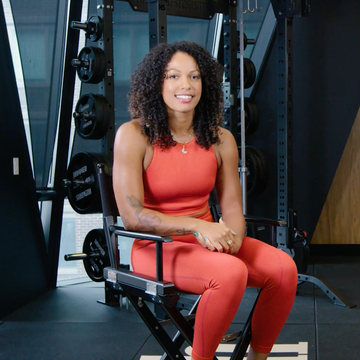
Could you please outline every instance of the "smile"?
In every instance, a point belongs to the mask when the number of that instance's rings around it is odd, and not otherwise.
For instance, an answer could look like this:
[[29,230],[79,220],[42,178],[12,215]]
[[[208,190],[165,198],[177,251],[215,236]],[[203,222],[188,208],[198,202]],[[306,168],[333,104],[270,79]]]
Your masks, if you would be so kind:
[[176,98],[183,99],[191,99],[194,97],[191,95],[175,95]]

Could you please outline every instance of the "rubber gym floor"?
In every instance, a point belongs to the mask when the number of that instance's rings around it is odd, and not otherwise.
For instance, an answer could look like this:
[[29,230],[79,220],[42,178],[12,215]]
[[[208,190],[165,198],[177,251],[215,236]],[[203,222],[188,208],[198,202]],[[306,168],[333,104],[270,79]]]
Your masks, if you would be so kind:
[[[160,359],[163,352],[132,307],[111,307],[96,302],[105,298],[103,283],[87,282],[60,285],[57,289],[50,291],[7,317],[0,322],[0,360],[7,360],[56,360],[156,360]],[[292,359],[311,360],[354,360],[360,358],[360,257],[356,256],[346,257],[330,256],[312,258],[308,268],[307,274],[325,278],[337,291],[337,296],[349,298],[349,304],[358,306],[351,308],[335,305],[324,292],[311,283],[306,282],[298,285],[298,293],[291,313],[270,355],[270,359],[288,360]],[[228,332],[240,331],[257,291],[249,288],[246,292],[243,301]],[[220,346],[217,354],[221,360],[229,359],[233,343],[227,343]],[[190,348],[184,345],[184,354],[190,354]],[[169,332],[174,331],[169,326]]]

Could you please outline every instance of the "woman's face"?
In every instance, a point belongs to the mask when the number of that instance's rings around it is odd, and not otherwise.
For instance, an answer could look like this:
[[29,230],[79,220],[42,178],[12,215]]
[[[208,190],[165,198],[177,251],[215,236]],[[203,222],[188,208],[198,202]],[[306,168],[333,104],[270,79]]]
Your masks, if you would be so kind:
[[162,91],[163,99],[168,109],[169,114],[194,112],[195,108],[200,100],[202,89],[202,83],[198,65],[194,58],[185,52],[176,52],[171,59],[165,70],[165,77],[163,82]]

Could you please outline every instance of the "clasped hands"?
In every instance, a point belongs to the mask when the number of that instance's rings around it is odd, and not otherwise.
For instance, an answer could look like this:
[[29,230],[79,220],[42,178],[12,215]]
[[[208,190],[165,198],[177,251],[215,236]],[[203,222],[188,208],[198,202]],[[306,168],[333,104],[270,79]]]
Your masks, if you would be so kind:
[[228,227],[226,225],[224,221],[220,218],[219,223],[210,223],[212,222],[207,223],[207,229],[200,232],[195,232],[193,234],[201,245],[206,248],[212,251],[225,252],[223,253],[233,254],[237,253],[241,247],[242,239],[240,239],[237,233]]

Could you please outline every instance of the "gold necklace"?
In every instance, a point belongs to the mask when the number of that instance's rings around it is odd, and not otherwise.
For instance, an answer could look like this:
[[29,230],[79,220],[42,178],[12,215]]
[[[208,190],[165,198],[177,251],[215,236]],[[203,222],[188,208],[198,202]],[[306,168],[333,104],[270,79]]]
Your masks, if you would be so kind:
[[185,149],[186,144],[189,142],[190,137],[192,134],[192,130],[191,130],[188,135],[187,139],[185,143],[181,143],[178,141],[176,139],[172,133],[172,135],[175,141],[182,146],[182,147],[181,151],[184,155],[188,153]]

